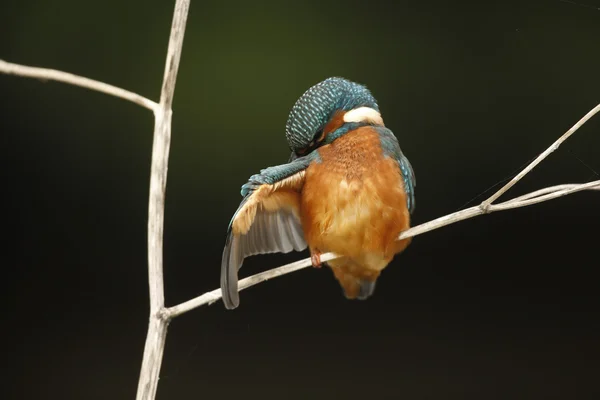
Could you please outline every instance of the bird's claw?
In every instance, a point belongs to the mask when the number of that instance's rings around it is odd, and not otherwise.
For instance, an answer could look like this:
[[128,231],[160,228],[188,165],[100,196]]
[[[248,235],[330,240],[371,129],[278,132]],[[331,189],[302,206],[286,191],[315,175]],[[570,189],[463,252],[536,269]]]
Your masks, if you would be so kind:
[[315,268],[320,268],[321,266],[321,258],[320,260],[321,253],[318,251],[314,251],[312,252],[311,253],[311,258],[312,266]]

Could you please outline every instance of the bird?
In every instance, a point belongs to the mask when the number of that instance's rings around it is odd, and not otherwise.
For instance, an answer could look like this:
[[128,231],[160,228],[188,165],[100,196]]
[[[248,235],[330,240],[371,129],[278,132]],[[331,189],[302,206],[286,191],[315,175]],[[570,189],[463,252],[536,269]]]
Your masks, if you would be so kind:
[[385,126],[377,101],[366,86],[341,77],[330,77],[314,85],[304,92],[291,108],[285,127],[285,134],[291,153],[287,163],[266,168],[251,176],[241,189],[242,201],[230,221],[222,257],[220,282],[223,302],[227,310],[239,307],[238,271],[246,257],[257,254],[284,253],[309,249],[313,267],[321,267],[320,255],[332,251],[341,257],[325,262],[341,286],[346,298],[365,300],[374,293],[376,282],[382,271],[398,253],[405,251],[412,238],[397,240],[400,233],[410,227],[410,219],[415,207],[416,178],[412,165],[402,151],[394,133]]

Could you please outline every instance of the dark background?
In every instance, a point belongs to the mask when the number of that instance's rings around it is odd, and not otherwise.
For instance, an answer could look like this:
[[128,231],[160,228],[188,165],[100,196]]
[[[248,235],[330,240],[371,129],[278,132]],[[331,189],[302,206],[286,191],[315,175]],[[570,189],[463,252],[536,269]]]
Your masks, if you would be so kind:
[[[418,178],[415,225],[454,211],[540,153],[600,101],[600,3],[596,1],[422,2],[348,2],[321,0],[306,3],[192,1],[176,92],[165,223],[165,288],[167,305],[173,305],[217,287],[226,227],[240,200],[239,188],[253,172],[288,160],[283,127],[292,104],[307,88],[329,76],[342,76],[368,85],[379,102],[386,124],[394,131]],[[242,292],[240,308],[228,313],[220,302],[177,318],[170,326],[158,394],[158,399],[238,398],[289,399],[374,398],[598,398],[600,366],[598,267],[599,193],[584,192],[542,204],[472,219],[422,235],[383,272],[375,296],[366,302],[346,301],[329,270],[303,270]],[[0,174],[4,215],[2,227],[3,314],[2,398],[134,399],[147,324],[146,219],[153,118],[150,112],[127,102],[75,87],[1,75]],[[19,63],[60,69],[107,82],[158,100],[174,1],[3,0],[0,7],[0,58]],[[600,179],[600,120],[597,115],[509,193],[511,197],[551,185]],[[303,254],[257,256],[245,262],[242,277],[307,256]]]

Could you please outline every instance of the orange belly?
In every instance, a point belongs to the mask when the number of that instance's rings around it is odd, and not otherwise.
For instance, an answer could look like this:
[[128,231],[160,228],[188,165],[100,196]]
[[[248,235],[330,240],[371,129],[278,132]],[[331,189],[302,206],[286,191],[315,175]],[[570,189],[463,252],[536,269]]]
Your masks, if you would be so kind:
[[358,293],[360,280],[375,281],[383,268],[387,266],[395,254],[402,251],[411,240],[396,241],[400,232],[409,228],[410,222],[403,182],[396,160],[383,156],[378,134],[369,127],[364,127],[340,137],[331,144],[318,149],[322,162],[313,164],[307,169],[301,199],[301,218],[306,240],[312,251],[334,252],[344,257],[328,262],[344,289],[347,297],[354,298]]

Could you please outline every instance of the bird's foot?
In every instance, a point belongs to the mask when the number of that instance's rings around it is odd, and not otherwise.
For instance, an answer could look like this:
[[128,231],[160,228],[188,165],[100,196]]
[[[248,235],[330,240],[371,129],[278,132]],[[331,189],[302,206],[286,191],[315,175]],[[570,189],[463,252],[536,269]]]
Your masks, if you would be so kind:
[[321,263],[321,258],[320,260],[321,252],[317,250],[312,251],[311,249],[311,258],[312,266],[315,268],[320,268],[322,264]]

